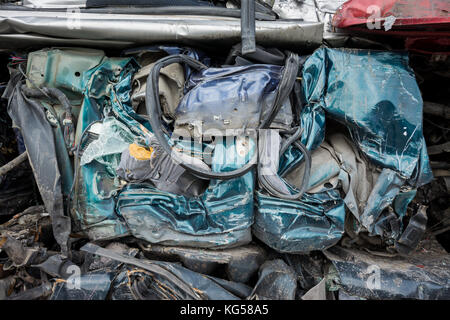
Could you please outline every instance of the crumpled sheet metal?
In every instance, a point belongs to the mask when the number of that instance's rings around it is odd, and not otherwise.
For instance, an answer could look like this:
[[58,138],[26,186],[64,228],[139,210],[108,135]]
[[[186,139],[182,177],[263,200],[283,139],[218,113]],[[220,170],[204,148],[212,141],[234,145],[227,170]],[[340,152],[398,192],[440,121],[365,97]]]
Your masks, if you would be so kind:
[[[390,205],[399,194],[403,185],[413,189],[429,182],[433,179],[422,131],[422,98],[413,73],[408,64],[408,56],[402,53],[346,49],[323,49],[318,50],[305,62],[303,72],[305,97],[310,104],[323,107],[327,116],[340,122],[348,127],[352,139],[366,158],[372,163],[381,168],[382,172],[374,184],[364,209],[359,212],[359,221],[372,234],[382,235],[382,227],[377,227],[376,224],[385,208]],[[394,239],[399,236],[398,232],[392,235]],[[406,212],[397,212],[400,217]],[[350,208],[352,212],[356,213],[355,208]],[[366,94],[354,94],[360,92]]]
[[325,251],[325,255],[333,264],[339,275],[339,285],[345,293],[361,298],[382,300],[387,299],[399,299],[448,300],[450,296],[450,256],[444,252],[437,252],[430,251],[423,253],[416,253],[407,257],[388,257],[378,256],[362,251],[335,246]]
[[[337,243],[341,237],[344,231],[345,210],[344,203],[335,185],[330,188],[324,188],[315,193],[305,193],[299,201],[285,200],[263,194],[259,192],[256,193],[256,203],[255,222],[253,226],[253,234],[270,247],[279,251],[289,253],[303,253],[327,248]],[[324,138],[325,114],[324,110],[317,106],[305,106],[300,115],[301,125],[304,130],[300,139],[309,151],[319,147]],[[297,148],[290,146],[280,159],[279,175],[283,174],[288,168],[302,161],[303,155]],[[328,180],[334,177],[333,171],[329,171]],[[312,178],[317,174],[312,172]]]
[[[364,158],[354,144],[342,133],[328,135],[325,141],[311,153],[312,163],[310,185],[307,191],[314,194],[329,188],[335,188],[339,183],[345,195],[343,199],[347,209],[352,213],[356,220],[370,226],[369,231],[388,238],[397,239],[401,232],[401,222],[388,227],[389,221],[401,219],[406,213],[407,207],[416,194],[415,189],[408,189],[402,188],[405,182],[395,171],[384,168],[381,172]],[[290,172],[286,177],[286,181],[298,188],[302,181],[304,165],[302,164]],[[383,210],[391,204],[395,215],[389,214],[379,218]]]
[[256,195],[257,203],[257,211],[255,215],[255,222],[253,226],[253,232],[256,237],[272,248],[280,252],[293,253],[305,253],[316,250],[323,250],[336,244],[342,236],[344,231],[345,210],[344,203],[340,196],[338,191],[333,189],[321,193],[311,194],[305,193],[299,201],[285,200],[265,195],[258,192]]
[[9,236],[0,238],[0,248],[3,252],[7,254],[10,259],[7,263],[2,266],[2,268],[4,271],[25,266],[29,266],[34,263],[38,263],[42,261],[46,257],[47,253],[45,248],[37,248],[25,247],[22,242],[16,239]]
[[149,244],[141,243],[139,246],[149,258],[157,259],[158,260],[176,257],[183,265],[193,271],[203,274],[212,275],[225,266],[225,271],[228,279],[236,282],[247,283],[253,277],[267,257],[265,251],[262,247],[252,244],[228,249],[220,250],[214,249],[214,250],[195,248]]
[[327,265],[327,260],[323,255],[321,251],[316,251],[306,254],[283,254],[283,258],[286,263],[292,268],[293,268],[297,276],[297,278],[299,289],[305,293],[319,284],[324,277],[324,271]]
[[[115,196],[121,186],[115,170],[119,164],[121,149],[111,151],[106,162],[94,160],[81,166],[78,184],[75,189],[76,196],[72,215],[80,230],[86,232],[91,240],[107,239],[130,234],[153,243],[205,247],[231,247],[251,242],[251,231],[250,227],[253,222],[253,195],[254,181],[252,172],[235,179],[224,181],[211,181],[207,190],[199,197],[186,197],[159,190],[148,184],[129,183],[118,195],[116,204]],[[77,137],[91,123],[100,119],[106,94],[109,94],[112,108],[116,117],[132,132],[136,139],[149,142],[152,135],[146,120],[134,112],[131,105],[131,82],[136,66],[132,59],[106,59],[103,63],[83,74],[83,78],[86,84],[85,99],[80,115],[77,130]],[[212,171],[231,170],[235,166],[245,162],[235,150],[240,142],[236,141],[228,145],[217,143],[212,161]],[[114,85],[106,87],[106,80],[112,78],[115,70],[121,70]],[[89,144],[85,151],[88,152]]]
[[71,102],[72,105],[81,105],[83,89],[83,81],[81,73],[97,66],[101,62],[105,55],[102,50],[97,50],[81,48],[48,48],[38,51],[30,52],[27,57],[27,68],[26,72],[28,77],[27,87],[34,88],[31,82],[38,86],[57,88],[63,92]]
[[[56,16],[54,12],[36,11],[24,11],[2,10],[0,14],[0,35],[20,36],[24,34],[51,37],[60,41],[64,37],[69,45],[73,45],[69,39],[80,39],[89,40],[131,42],[136,45],[141,44],[173,42],[191,44],[195,43],[206,43],[210,45],[214,42],[221,44],[232,44],[240,41],[240,19],[223,17],[179,16],[111,14],[82,13],[76,16],[64,13]],[[262,45],[281,46],[301,46],[307,48],[314,48],[319,46],[322,41],[323,24],[316,22],[305,22],[297,20],[278,20],[274,21],[256,21],[256,41]],[[0,48],[9,48],[9,44],[1,42]]]
[[[316,193],[326,189],[325,184],[329,187],[336,187],[339,175],[341,170],[339,161],[335,155],[333,147],[325,141],[311,153],[311,172],[310,177],[306,191],[310,193]],[[301,163],[300,165],[288,173],[285,177],[286,182],[299,189],[301,186],[304,174],[305,164]]]
[[[104,155],[100,153],[96,157],[102,161],[93,160],[82,166],[76,161],[75,165],[79,171],[74,191],[74,199],[72,203],[71,214],[77,230],[86,234],[92,239],[104,239],[129,234],[123,221],[119,219],[114,210],[115,202],[112,196],[119,187],[119,182],[116,178],[114,164],[118,165],[120,161],[120,155],[121,149],[114,151],[115,146],[111,144],[109,153]],[[125,105],[130,99],[131,81],[132,75],[131,70],[137,67],[133,59],[127,58],[113,59],[104,59],[100,65],[83,73],[83,86],[85,94],[77,125],[77,141],[81,139],[81,134],[93,121],[99,121],[102,117],[105,97],[111,95],[112,106],[117,108],[119,114],[123,107],[131,109],[131,105]],[[130,132],[123,133],[122,126],[114,126],[115,130],[121,132],[122,137],[131,136]],[[143,130],[137,124],[133,130]],[[110,80],[114,85],[107,85]],[[129,127],[123,126],[131,131]],[[129,143],[131,139],[125,140]],[[120,103],[123,99],[124,103]]]
[[[160,70],[159,84],[159,92],[161,104],[165,115],[173,117],[175,113],[175,110],[183,96],[183,92],[185,81],[185,72],[183,68],[180,64],[172,64],[165,67]],[[139,112],[138,105],[143,105],[145,100],[146,84],[147,76],[153,67],[154,63],[143,66],[133,77],[133,88],[132,100],[133,108]]]
[[[311,190],[298,201],[291,202],[257,194],[257,210],[253,227],[255,236],[273,248],[283,252],[307,252],[311,250],[322,250],[335,244],[343,233],[343,223],[345,216],[344,202],[356,219],[355,233],[361,231],[361,225],[372,235],[377,235],[394,240],[398,239],[402,232],[402,219],[406,212],[407,205],[414,196],[416,188],[431,181],[432,175],[422,130],[422,102],[421,95],[406,55],[401,53],[346,49],[334,49],[320,48],[306,60],[303,69],[303,88],[307,103],[300,116],[303,130],[301,141],[311,151],[316,150],[325,138],[325,117],[340,121],[349,129],[351,138],[359,149],[353,150],[335,138],[330,163],[338,164],[340,168],[337,180],[341,181],[346,196],[343,200],[337,191],[337,183],[330,183],[331,191]],[[300,152],[291,146],[281,158],[279,175],[302,159]],[[317,228],[308,228],[311,211],[318,211],[324,224]],[[336,182],[336,172],[330,170],[328,180]],[[317,173],[312,171],[312,180],[325,181],[325,177],[316,177]],[[383,210],[393,204],[393,213]],[[374,166],[378,167],[382,172],[375,172]],[[290,180],[297,180],[291,176]]]
[[[120,286],[121,283],[126,285],[130,276],[134,272],[140,272],[139,276],[144,277],[148,277],[149,284],[145,291],[150,291],[150,296],[156,295],[157,297],[162,298],[197,300],[205,299],[220,300],[235,300],[247,297],[250,293],[250,288],[242,283],[238,283],[200,274],[183,267],[179,264],[175,263],[134,258],[112,250],[102,248],[91,243],[88,243],[80,250],[93,254],[119,261],[126,264],[137,268],[138,269],[125,270],[123,274],[117,277],[117,283],[113,286]],[[157,281],[152,285],[153,281]]]
[[332,21],[334,14],[347,0],[304,0],[300,1],[296,0],[275,0],[272,9],[281,19],[302,19],[306,21],[315,21],[324,23],[324,32],[323,37],[325,41],[335,46],[339,46],[344,45],[348,37],[346,34],[336,34],[333,29]]
[[[53,241],[52,226],[50,216],[43,205],[39,205],[35,206],[29,207],[27,209],[15,215],[8,221],[0,225],[0,238],[9,237],[20,240],[25,246],[32,246],[37,241],[44,243],[48,243]],[[1,276],[1,270],[0,272],[0,278]]]
[[[335,27],[344,28],[360,25],[365,27],[368,21],[372,24],[376,21],[381,22],[386,30],[389,20],[393,20],[393,25],[398,26],[421,26],[425,27],[429,25],[439,26],[439,24],[444,25],[450,23],[450,17],[448,13],[450,10],[450,3],[446,0],[349,0],[336,12],[332,22]],[[379,10],[379,18],[373,22],[369,20],[378,12],[375,10]]]
[[227,134],[226,130],[247,128],[255,129],[259,126],[259,122],[264,111],[271,108],[275,97],[277,86],[280,81],[283,68],[279,66],[256,64],[251,66],[216,68],[209,68],[193,74],[186,84],[186,93],[176,110],[174,135],[186,136],[187,132],[193,130],[192,136],[198,140],[202,138],[210,140],[212,135]]
[[[319,105],[306,105],[302,110],[300,114],[300,125],[303,130],[300,140],[303,145],[310,151],[315,150],[323,142],[325,135],[325,111]],[[281,177],[291,168],[303,161],[303,155],[299,149],[291,145],[281,156],[278,173]]]
[[249,297],[250,300],[294,300],[296,295],[297,285],[297,276],[293,268],[289,267],[282,259],[277,259],[273,260],[267,261],[260,267],[258,280]]
[[[149,185],[131,184],[123,188],[117,199],[117,213],[123,217],[134,236],[152,243],[207,248],[233,247],[249,243],[251,239],[251,226],[253,222],[253,196],[254,182],[253,171],[240,177],[229,180],[211,180],[209,186],[205,192],[198,197],[185,197],[156,189]],[[236,143],[229,145],[217,144],[214,151],[212,170],[216,172],[235,169],[239,162],[244,162],[238,160],[239,155],[236,151]]]
[[[359,219],[359,208],[365,207],[367,199],[370,193],[373,179],[367,167],[367,165],[359,156],[358,152],[351,142],[341,133],[329,135],[323,143],[311,153],[311,174],[308,187],[307,192],[314,194],[330,188],[336,188],[341,182],[341,187],[345,194],[343,200],[349,210]],[[288,183],[297,188],[299,188],[303,178],[304,162],[288,173],[285,178]]]
[[352,49],[328,49],[324,48],[318,50],[305,62],[303,72],[305,97],[309,103],[323,106],[328,116],[343,123],[349,128],[352,138],[366,156],[377,165],[397,171],[402,176],[407,179],[412,179],[411,184],[418,187],[432,180],[431,169],[426,167],[417,173],[420,161],[428,162],[428,158],[422,159],[422,152],[426,147],[422,131],[422,99],[413,71],[408,65],[408,58],[407,54],[379,51],[372,51]]
[[55,239],[63,251],[67,253],[68,247],[68,238],[71,231],[71,224],[70,219],[64,212],[62,182],[58,160],[56,147],[57,139],[55,131],[48,120],[48,113],[44,110],[44,106],[37,101],[26,97],[22,91],[21,86],[21,77],[19,71],[11,77],[9,85],[13,90],[9,91],[9,96],[8,113],[13,120],[16,126],[20,128],[26,147],[37,185],[46,208],[51,216]]

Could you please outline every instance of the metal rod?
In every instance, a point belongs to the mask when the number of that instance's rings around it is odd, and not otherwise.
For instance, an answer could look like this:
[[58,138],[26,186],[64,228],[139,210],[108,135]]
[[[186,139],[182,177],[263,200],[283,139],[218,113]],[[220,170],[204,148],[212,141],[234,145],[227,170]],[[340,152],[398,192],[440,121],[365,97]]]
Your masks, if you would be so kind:
[[241,30],[242,52],[242,56],[247,54],[256,52],[255,28],[255,5],[254,0],[241,0]]
[[20,155],[15,158],[0,168],[0,176],[4,175],[26,160],[28,157],[27,150]]

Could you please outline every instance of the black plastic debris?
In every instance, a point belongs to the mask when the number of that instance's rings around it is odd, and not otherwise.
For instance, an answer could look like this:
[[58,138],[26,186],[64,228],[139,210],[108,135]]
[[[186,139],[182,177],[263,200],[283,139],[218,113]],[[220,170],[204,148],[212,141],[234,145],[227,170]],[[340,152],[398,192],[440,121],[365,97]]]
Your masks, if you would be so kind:
[[[215,299],[219,299],[234,300],[240,298],[245,298],[250,292],[250,288],[246,285],[199,274],[183,267],[179,264],[159,261],[153,261],[145,259],[139,259],[121,254],[115,251],[99,247],[93,244],[87,244],[80,250],[121,262],[137,268],[137,270],[128,270],[117,278],[124,282],[126,285],[134,287],[143,282],[148,282],[147,286],[141,287],[145,292],[139,291],[138,298],[149,299],[155,298],[162,299],[190,299],[194,300]],[[115,284],[120,288],[122,284]]]
[[324,252],[327,258],[331,260],[339,275],[339,285],[346,294],[367,299],[410,299],[433,300],[439,299],[446,300],[450,299],[450,255],[441,249],[431,248],[427,249],[423,248],[407,256],[385,256],[358,250],[344,248],[336,246]]
[[256,274],[261,264],[265,261],[266,257],[264,249],[255,245],[242,246],[235,248],[220,250],[213,250],[189,248],[155,245],[147,245],[141,244],[140,246],[145,254],[160,259],[166,259],[171,258],[180,261],[186,267],[194,271],[204,274],[217,274],[225,265],[225,275],[232,281],[246,283]]
[[296,275],[293,269],[280,259],[266,261],[260,268],[258,281],[253,289],[249,299],[262,300],[294,300],[297,287],[297,280]]

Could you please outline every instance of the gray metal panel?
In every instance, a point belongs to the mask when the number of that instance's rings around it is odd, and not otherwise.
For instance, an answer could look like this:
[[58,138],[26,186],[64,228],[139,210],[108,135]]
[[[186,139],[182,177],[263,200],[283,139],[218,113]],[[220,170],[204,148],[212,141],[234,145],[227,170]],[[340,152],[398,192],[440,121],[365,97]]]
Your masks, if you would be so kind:
[[[224,44],[233,44],[240,41],[240,19],[225,17],[166,15],[140,15],[84,13],[62,12],[3,10],[0,13],[0,35],[9,34],[13,39],[21,34],[35,35],[60,39],[76,39],[99,41],[114,41],[138,44],[146,44],[159,42],[194,43],[205,43],[209,45],[213,42]],[[279,46],[298,46],[312,48],[318,47],[322,42],[323,24],[319,22],[307,22],[296,20],[277,20],[275,21],[256,21],[256,42],[262,45]],[[4,48],[10,44],[0,43],[0,48]]]

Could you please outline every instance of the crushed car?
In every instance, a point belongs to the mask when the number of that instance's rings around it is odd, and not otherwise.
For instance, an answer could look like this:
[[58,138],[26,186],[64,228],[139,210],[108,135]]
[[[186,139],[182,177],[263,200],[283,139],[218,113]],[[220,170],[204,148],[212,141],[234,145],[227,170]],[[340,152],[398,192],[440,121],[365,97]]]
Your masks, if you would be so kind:
[[0,300],[331,300],[450,299],[450,176],[449,147],[450,5],[446,0],[411,1],[397,0],[381,1],[237,0],[127,1],[100,0],[46,1],[2,1],[0,5],[0,275]]

